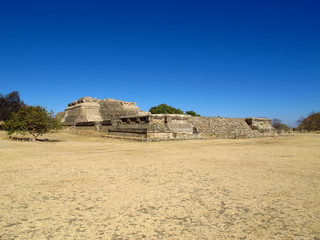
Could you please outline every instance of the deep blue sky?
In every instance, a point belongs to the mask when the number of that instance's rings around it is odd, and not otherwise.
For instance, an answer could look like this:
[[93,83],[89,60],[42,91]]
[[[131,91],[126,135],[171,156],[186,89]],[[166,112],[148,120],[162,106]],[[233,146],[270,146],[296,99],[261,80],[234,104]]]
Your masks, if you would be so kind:
[[297,119],[313,110],[320,111],[320,1],[243,0],[199,1],[140,1],[64,0],[28,1],[0,0],[0,93],[5,94],[15,90],[19,91],[22,99],[28,104],[42,105],[55,112],[63,111],[68,103],[81,97],[114,98],[127,101],[135,101],[142,111],[163,103],[186,110],[193,110],[205,116],[240,117],[260,117],[279,118],[293,127]]

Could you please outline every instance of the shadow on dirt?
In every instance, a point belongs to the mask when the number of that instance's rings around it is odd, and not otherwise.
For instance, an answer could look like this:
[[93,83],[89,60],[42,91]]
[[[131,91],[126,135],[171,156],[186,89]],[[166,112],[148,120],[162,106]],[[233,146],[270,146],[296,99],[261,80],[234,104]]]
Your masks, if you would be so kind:
[[[30,141],[31,143],[32,139],[28,137],[17,137],[9,136],[9,139],[17,141],[28,141],[28,142]],[[35,141],[44,142],[62,142],[62,140],[56,140],[45,138],[43,139],[35,139]]]

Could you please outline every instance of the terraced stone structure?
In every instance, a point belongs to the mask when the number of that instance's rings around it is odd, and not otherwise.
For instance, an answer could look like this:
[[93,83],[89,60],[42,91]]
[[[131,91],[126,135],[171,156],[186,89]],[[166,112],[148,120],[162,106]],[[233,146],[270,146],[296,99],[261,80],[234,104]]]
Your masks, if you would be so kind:
[[83,97],[78,100],[68,104],[68,106],[64,112],[58,113],[58,116],[61,120],[64,125],[71,126],[81,126],[101,124],[106,125],[111,125],[122,116],[138,115],[141,112],[134,102],[126,102],[108,98],[100,100],[89,97]]
[[200,138],[241,138],[254,137],[273,136],[275,132],[271,124],[271,120],[266,118],[232,118],[210,117],[194,117],[189,115],[179,114],[152,114],[148,112],[141,111],[134,102],[126,102],[108,98],[100,100],[89,97],[84,97],[69,104],[65,111],[57,114],[64,125],[83,130],[92,130],[102,132],[106,134],[111,135],[149,139],[177,139]]
[[143,136],[144,138],[151,139],[170,139],[189,138],[193,138],[198,135],[193,134],[193,126],[189,121],[191,117],[190,115],[172,114],[153,114],[149,113],[144,115],[120,117],[120,120],[117,124],[114,129],[110,129],[110,132],[119,135],[139,137]]

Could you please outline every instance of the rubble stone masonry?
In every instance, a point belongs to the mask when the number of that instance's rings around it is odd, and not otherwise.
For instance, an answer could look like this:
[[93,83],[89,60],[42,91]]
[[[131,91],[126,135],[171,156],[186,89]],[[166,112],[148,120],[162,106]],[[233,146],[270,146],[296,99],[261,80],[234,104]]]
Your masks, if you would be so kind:
[[153,114],[141,111],[134,102],[126,102],[108,98],[100,100],[89,97],[84,97],[69,104],[65,111],[57,114],[64,125],[76,127],[81,130],[88,129],[117,135],[130,136],[135,136],[147,138],[165,138],[172,139],[201,137],[204,138],[241,138],[254,137],[273,136],[275,132],[271,124],[271,120],[266,118],[232,118],[210,117],[193,117],[189,115],[177,114]]

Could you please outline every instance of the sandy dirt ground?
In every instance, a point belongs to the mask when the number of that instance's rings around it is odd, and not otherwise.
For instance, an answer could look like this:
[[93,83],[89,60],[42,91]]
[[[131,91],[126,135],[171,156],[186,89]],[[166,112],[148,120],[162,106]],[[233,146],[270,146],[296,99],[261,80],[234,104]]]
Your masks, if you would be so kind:
[[304,134],[291,137],[248,139],[191,140],[166,142],[133,142],[99,138],[89,138],[62,133],[44,136],[56,142],[20,142],[6,139],[5,133],[0,131],[0,239],[204,239],[320,239],[320,134]]

